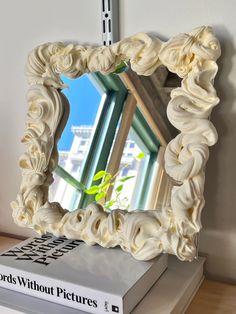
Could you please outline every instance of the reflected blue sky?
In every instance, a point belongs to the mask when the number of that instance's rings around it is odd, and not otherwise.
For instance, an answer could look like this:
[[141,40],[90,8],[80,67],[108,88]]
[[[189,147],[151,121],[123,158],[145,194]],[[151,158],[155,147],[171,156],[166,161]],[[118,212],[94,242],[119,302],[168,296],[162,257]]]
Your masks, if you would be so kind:
[[70,114],[67,123],[60,140],[58,144],[58,150],[70,150],[71,145],[73,140],[73,134],[71,131],[71,127],[73,126],[90,125],[94,124],[101,98],[101,95],[90,80],[88,75],[84,75],[77,79],[70,79],[64,76],[61,76],[62,81],[70,87],[62,90],[69,101],[70,105]]

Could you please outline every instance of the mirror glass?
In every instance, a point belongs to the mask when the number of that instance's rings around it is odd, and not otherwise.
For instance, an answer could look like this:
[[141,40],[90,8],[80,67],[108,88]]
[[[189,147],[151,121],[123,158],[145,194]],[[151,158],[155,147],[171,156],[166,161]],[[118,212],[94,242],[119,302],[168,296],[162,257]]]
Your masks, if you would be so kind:
[[62,206],[71,210],[77,208],[81,195],[81,191],[75,184],[76,182],[81,180],[81,174],[90,148],[93,135],[103,107],[105,93],[103,89],[99,87],[92,75],[89,74],[85,74],[77,79],[71,79],[64,76],[61,76],[62,81],[68,86],[62,92],[68,99],[70,106],[70,112],[68,120],[57,146],[59,155],[58,166],[54,174],[54,181],[49,190],[49,200],[59,202]]
[[[154,133],[136,101],[134,110],[129,111],[128,90],[119,76],[115,74],[105,75],[98,73],[85,74],[77,79],[70,79],[61,75],[62,80],[68,86],[63,91],[70,104],[70,113],[66,126],[58,143],[59,162],[53,174],[54,181],[49,190],[49,202],[58,201],[63,207],[71,211],[79,208],[83,208],[95,201],[100,202],[108,210],[119,208],[128,210],[141,209],[147,209],[153,182],[153,176],[160,176],[159,162],[160,164],[159,152],[161,144],[158,138]],[[160,88],[159,92],[163,94],[159,99],[159,109],[166,115],[165,107],[169,100],[169,92],[177,83],[173,81],[173,76],[165,70],[158,74],[158,80],[155,76],[148,78],[150,87],[151,83],[155,88]],[[162,82],[166,81],[166,87],[161,86]],[[115,162],[116,167],[112,166]]]
[[[144,177],[147,170],[149,158],[149,152],[146,147],[142,140],[137,134],[131,126],[122,154],[117,177],[117,181],[115,183],[114,188],[112,192],[111,199],[116,199],[117,195],[117,188],[119,192],[120,181],[122,184],[122,191],[121,196],[118,200],[118,204],[113,204],[110,206],[112,209],[118,207],[122,209],[133,209],[138,207],[137,196],[139,192],[139,187],[142,186],[142,182],[141,182]],[[130,178],[122,183],[122,178]],[[138,156],[143,156],[143,158],[138,158]]]

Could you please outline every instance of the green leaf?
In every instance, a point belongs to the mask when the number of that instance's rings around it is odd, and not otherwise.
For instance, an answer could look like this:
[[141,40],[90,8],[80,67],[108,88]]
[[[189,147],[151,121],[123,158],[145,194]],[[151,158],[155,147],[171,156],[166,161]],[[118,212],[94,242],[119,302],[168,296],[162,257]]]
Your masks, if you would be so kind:
[[104,183],[105,182],[109,181],[112,177],[113,176],[109,173],[107,173],[104,179]]
[[124,61],[120,61],[122,62],[118,65],[113,73],[118,74],[128,70],[128,68],[129,68],[127,63]]
[[86,195],[87,194],[92,194],[90,195],[94,194],[97,194],[99,190],[99,186],[95,185],[93,186],[92,186],[88,189],[85,190]]
[[119,192],[123,189],[123,185],[119,185],[115,190],[118,192]]
[[102,191],[107,192],[107,191],[109,188],[111,184],[109,183],[107,184],[102,187]]
[[103,170],[102,170],[98,172],[94,175],[93,180],[94,181],[96,181],[102,178],[107,175],[107,172]]
[[105,181],[106,182],[102,182],[99,186],[100,189],[109,187],[111,184]]
[[135,177],[136,176],[129,176],[125,177],[121,179],[119,179],[120,182],[124,182]]
[[95,197],[95,200],[98,201],[105,197],[106,194],[103,192],[98,193]]
[[140,152],[136,157],[136,158],[141,159],[143,159],[145,156],[146,155],[142,152]]
[[105,208],[110,208],[115,202],[115,200],[111,200],[105,204]]

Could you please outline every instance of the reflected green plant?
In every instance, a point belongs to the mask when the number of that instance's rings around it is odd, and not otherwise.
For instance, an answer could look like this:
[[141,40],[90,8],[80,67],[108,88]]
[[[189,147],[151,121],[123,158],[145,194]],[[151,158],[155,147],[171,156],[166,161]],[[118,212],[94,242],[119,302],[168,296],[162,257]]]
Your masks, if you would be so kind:
[[[120,174],[122,170],[129,166],[128,164],[120,168],[118,172],[113,175],[108,172],[104,170],[101,170],[94,175],[92,182],[100,181],[100,184],[94,184],[89,188],[84,190],[85,194],[94,195],[97,202],[102,202],[105,209],[110,210],[113,205],[118,208],[122,208],[128,210],[129,206],[127,197],[122,196],[125,188],[124,183],[134,178],[136,176],[123,176],[118,179],[118,175]],[[109,195],[109,191],[113,186],[115,195],[112,199],[108,200],[107,199]],[[145,154],[142,152],[135,157],[140,160],[144,158]]]

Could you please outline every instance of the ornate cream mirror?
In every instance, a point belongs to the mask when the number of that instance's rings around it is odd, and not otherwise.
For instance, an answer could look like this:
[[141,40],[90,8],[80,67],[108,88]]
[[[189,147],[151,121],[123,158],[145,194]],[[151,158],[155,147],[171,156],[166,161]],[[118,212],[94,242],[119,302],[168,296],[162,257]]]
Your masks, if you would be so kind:
[[[64,235],[69,238],[80,239],[89,244],[98,244],[105,247],[113,247],[118,245],[124,250],[129,252],[138,260],[148,260],[162,253],[176,254],[179,259],[191,261],[196,255],[196,239],[201,226],[201,211],[204,205],[203,191],[204,187],[204,169],[209,153],[208,146],[214,145],[217,140],[217,133],[209,118],[212,109],[219,101],[213,85],[217,69],[216,61],[220,54],[220,46],[210,27],[199,27],[191,32],[174,37],[166,42],[142,33],[123,40],[109,47],[87,48],[70,44],[50,43],[39,46],[30,53],[26,73],[30,86],[27,96],[29,106],[26,121],[26,130],[23,140],[27,147],[27,152],[20,158],[20,167],[22,171],[22,181],[16,201],[12,203],[14,221],[20,226],[31,228],[42,234],[48,232],[58,236]],[[99,204],[93,203],[84,208],[71,211],[65,209],[57,202],[49,202],[48,192],[53,180],[52,174],[58,163],[57,144],[67,120],[68,114],[68,102],[61,90],[65,87],[59,75],[75,79],[86,73],[100,72],[106,74],[114,72],[122,62],[129,62],[131,69],[140,76],[150,76],[162,65],[182,79],[181,86],[171,90],[171,99],[167,108],[169,122],[181,132],[165,148],[165,170],[175,184],[171,190],[169,202],[165,202],[161,208],[152,208],[150,204],[149,210],[140,210],[130,211],[119,209],[109,211]],[[126,98],[130,105],[119,124],[124,125],[128,123],[130,111],[134,110],[134,95]],[[110,168],[115,167],[117,156],[110,154]],[[154,124],[147,122],[156,135],[159,131]],[[122,78],[128,85],[129,76],[124,74]],[[124,145],[124,141],[114,143],[114,145]],[[136,86],[129,84],[131,92]],[[153,196],[156,190],[152,190]]]

